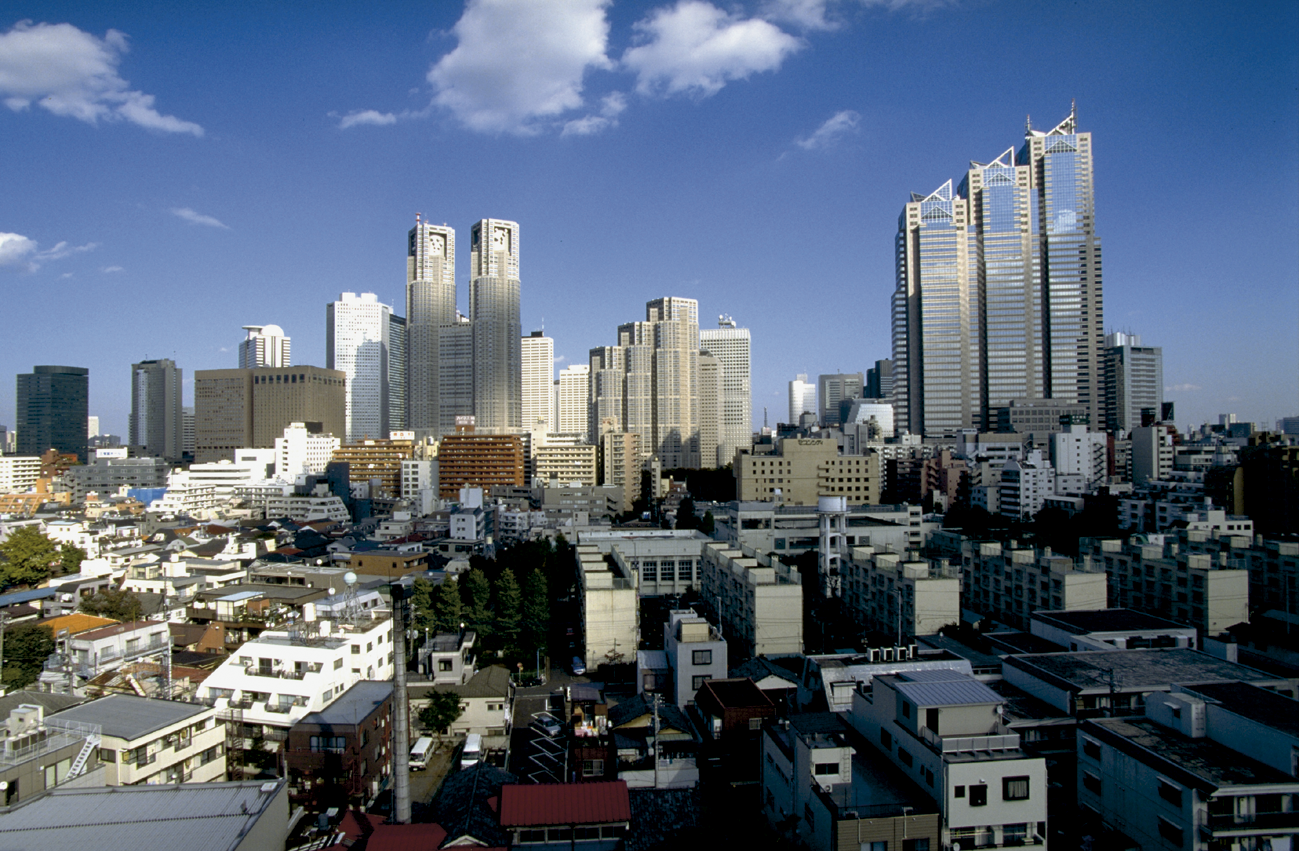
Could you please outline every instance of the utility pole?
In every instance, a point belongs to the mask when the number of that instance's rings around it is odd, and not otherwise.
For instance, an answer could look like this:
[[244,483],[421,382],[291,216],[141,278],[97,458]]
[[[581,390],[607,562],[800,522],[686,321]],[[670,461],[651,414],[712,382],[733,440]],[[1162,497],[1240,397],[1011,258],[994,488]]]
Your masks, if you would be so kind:
[[394,654],[392,727],[393,765],[393,804],[392,823],[409,824],[411,820],[411,804],[409,782],[409,707],[406,678],[406,656],[405,613],[407,589],[400,582],[390,585],[393,617],[392,633]]
[[0,612],[0,674],[2,674],[3,668],[3,646],[4,634],[10,620],[9,616],[5,613]]

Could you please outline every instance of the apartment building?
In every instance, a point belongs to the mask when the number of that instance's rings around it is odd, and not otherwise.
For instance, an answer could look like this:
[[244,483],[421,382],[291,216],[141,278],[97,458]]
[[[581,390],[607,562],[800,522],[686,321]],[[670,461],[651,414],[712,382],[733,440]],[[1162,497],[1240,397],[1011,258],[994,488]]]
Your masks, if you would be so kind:
[[455,500],[462,487],[477,487],[486,491],[495,486],[511,486],[520,487],[526,485],[523,440],[517,435],[474,434],[473,426],[459,426],[455,434],[444,437],[440,444],[438,456],[439,476],[438,485],[440,498]]
[[1040,551],[1030,548],[1004,547],[1001,543],[965,541],[962,545],[962,606],[1021,630],[1028,630],[1033,612],[1044,609],[1053,611],[1102,609],[1107,607],[1107,578],[1101,565],[1085,558],[1076,564],[1070,557],[1053,555],[1048,549]]
[[598,450],[597,446],[577,442],[581,437],[575,437],[571,440],[562,441],[549,434],[543,442],[533,446],[533,478],[548,483],[555,481],[566,485],[576,483],[594,487],[597,483],[597,462]]
[[602,554],[617,549],[628,566],[638,577],[637,585],[640,596],[678,596],[700,585],[700,564],[702,548],[710,539],[698,530],[662,530],[621,529],[581,531],[578,536],[578,543],[595,546]]
[[865,629],[895,637],[898,644],[908,643],[917,636],[936,634],[943,626],[960,624],[960,570],[940,559],[933,562],[909,558],[906,554],[878,551],[872,547],[852,547],[850,557],[842,562],[843,602],[857,615],[857,620]]
[[40,475],[41,461],[38,456],[1,456],[0,461],[0,493],[22,493],[34,487]]
[[726,643],[722,636],[708,621],[691,610],[670,610],[668,622],[664,624],[664,651],[671,681],[671,699],[680,709],[694,703],[696,694],[706,681],[726,678],[728,672]]
[[[717,526],[716,537],[740,548],[793,555],[818,548],[820,519],[818,500],[809,505],[780,505],[770,502],[732,501],[713,511]],[[873,546],[878,550],[919,550],[929,531],[939,529],[939,523],[925,520],[921,505],[853,505],[848,504],[844,546]]]
[[310,812],[322,812],[331,807],[365,806],[376,797],[389,774],[392,700],[393,687],[390,682],[361,681],[355,684],[328,706],[305,716],[290,729],[285,749],[285,764],[290,783],[290,796],[295,804],[303,804]]
[[634,660],[639,641],[639,611],[636,573],[616,548],[605,555],[595,545],[579,544],[575,549],[580,599],[580,615],[585,646],[584,664],[589,671],[600,665]]
[[748,549],[737,549],[721,542],[704,545],[700,565],[700,591],[702,597],[717,613],[728,641],[749,656],[798,654],[802,652],[802,594],[801,578],[797,571]]
[[632,505],[640,495],[641,449],[641,435],[632,432],[611,431],[600,434],[600,484],[620,486],[623,490],[623,512],[631,512]]
[[371,495],[375,497],[395,498],[402,495],[402,463],[414,459],[414,446],[413,433],[405,433],[400,437],[385,439],[366,439],[342,444],[333,452],[332,461],[348,463],[349,480],[352,485],[371,483],[378,479],[378,488]]
[[20,697],[24,701],[10,707],[7,717],[0,725],[0,792],[0,803],[7,807],[39,797],[49,790],[85,775],[99,773],[101,732],[97,726],[46,716],[47,707],[79,702],[80,698],[28,692],[6,696],[6,702]]
[[106,770],[105,784],[111,786],[220,782],[226,777],[225,727],[214,708],[204,705],[126,695],[110,695],[52,714],[49,720],[97,726],[102,730],[99,757]]
[[1018,735],[1002,720],[1006,699],[969,675],[953,671],[929,670],[878,676],[854,693],[848,722],[938,805],[942,848],[1016,845],[1045,848],[1047,844],[1047,774],[1045,758],[1026,754]]
[[739,500],[771,501],[790,505],[815,505],[820,496],[844,496],[850,504],[878,504],[881,490],[881,468],[879,456],[874,451],[860,455],[839,455],[838,439],[834,438],[792,438],[781,441],[778,454],[754,454],[742,449],[735,457],[736,494]]

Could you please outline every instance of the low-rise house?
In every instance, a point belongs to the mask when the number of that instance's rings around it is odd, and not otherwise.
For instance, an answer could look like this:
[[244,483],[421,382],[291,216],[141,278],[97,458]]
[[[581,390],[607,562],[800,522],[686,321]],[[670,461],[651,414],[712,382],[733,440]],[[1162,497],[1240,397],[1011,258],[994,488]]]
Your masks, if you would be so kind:
[[476,672],[473,656],[473,648],[476,641],[476,631],[465,630],[460,633],[439,633],[426,640],[418,652],[419,666],[421,673],[435,684],[451,684],[464,685]]
[[[617,757],[616,778],[625,781],[630,789],[649,788],[667,789],[692,787],[699,782],[699,742],[685,713],[670,702],[638,695],[608,708],[608,726]],[[576,774],[583,780],[606,776],[607,766],[590,764],[595,760],[583,760],[581,764],[574,766]]]
[[705,681],[697,692],[695,704],[690,711],[703,738],[703,754],[706,760],[718,766],[731,782],[751,782],[759,778],[758,743],[763,722],[776,716],[777,710],[771,699],[750,680],[740,677]]
[[109,785],[176,783],[200,783],[225,779],[226,772],[225,728],[212,708],[203,705],[123,695],[110,695],[62,711],[51,716],[51,720],[98,726],[102,731],[100,757],[106,768],[105,782]]
[[[7,716],[0,731],[4,739],[0,753],[0,805],[12,806],[56,787],[79,779],[97,785],[103,785],[103,772],[99,770],[101,731],[96,725],[47,717],[46,712],[52,701],[43,696],[19,693],[26,702],[6,706]],[[54,707],[72,698],[51,695]]]
[[427,705],[431,693],[454,693],[460,697],[462,714],[450,725],[449,732],[454,735],[476,733],[484,737],[484,747],[504,746],[510,730],[514,685],[506,668],[498,665],[482,669],[464,684],[433,684],[411,683],[408,688],[412,726],[418,726],[418,711]]
[[365,807],[377,797],[389,774],[391,725],[392,686],[390,682],[361,681],[355,684],[324,709],[306,715],[291,727],[285,749],[285,763],[290,783],[290,800],[312,812],[322,812],[331,807]]
[[126,623],[118,623],[81,632],[67,638],[66,645],[71,657],[64,658],[57,652],[47,663],[41,679],[55,690],[62,690],[70,681],[73,687],[104,672],[118,669],[128,662],[165,655],[170,647],[170,635],[167,623],[158,621],[139,621]]
[[695,695],[706,680],[724,679],[727,675],[727,645],[720,633],[704,618],[689,609],[671,611],[664,627],[664,652],[671,675],[671,688],[670,699],[681,709],[695,702]]
[[613,851],[623,846],[631,816],[627,784],[620,780],[595,783],[519,785],[506,785],[501,788],[499,825],[510,834],[513,846],[545,850],[566,851],[577,848],[587,851]]

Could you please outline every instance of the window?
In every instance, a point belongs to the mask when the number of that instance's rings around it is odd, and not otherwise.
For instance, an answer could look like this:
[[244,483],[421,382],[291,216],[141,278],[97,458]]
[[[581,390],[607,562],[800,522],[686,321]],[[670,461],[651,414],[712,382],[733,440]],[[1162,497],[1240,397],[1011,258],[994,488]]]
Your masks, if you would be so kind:
[[898,753],[899,761],[907,767],[911,767],[913,764],[913,756],[905,749],[899,748]]
[[346,746],[346,741],[344,737],[322,736],[311,736],[309,741],[310,751],[318,753],[344,753]]
[[1085,756],[1098,761],[1101,759],[1101,750],[1098,743],[1087,738],[1083,738],[1083,752]]
[[99,757],[101,762],[110,763],[116,763],[117,759],[117,753],[114,749],[102,748],[100,750]]
[[1008,845],[1023,845],[1027,839],[1028,833],[1028,826],[1025,822],[1016,824],[1006,824],[1003,828],[1003,844]]
[[1160,816],[1158,822],[1158,831],[1161,837],[1170,843],[1180,848],[1183,843],[1183,831],[1181,827],[1175,823]]
[[692,689],[696,691],[700,688],[708,678],[703,675],[692,676]]
[[351,645],[351,653],[354,655],[358,655],[360,652],[360,645]]
[[911,716],[912,706],[907,702],[903,700],[901,709],[903,718],[908,718],[908,720]]
[[574,840],[598,840],[600,836],[600,828],[597,826],[589,827],[577,827],[574,831]]
[[1017,776],[1003,778],[1003,800],[1011,801],[1018,800],[1028,800],[1030,795],[1029,786],[1029,777],[1025,776]]
[[763,721],[763,717],[754,717],[749,719],[748,724],[749,729],[753,731],[761,730]]
[[819,763],[814,765],[814,774],[819,776],[832,775],[837,775],[839,772],[839,767],[837,763]]
[[582,761],[582,777],[596,777],[603,776],[604,772],[604,759],[591,759]]
[[892,737],[889,731],[881,727],[880,732],[880,741],[884,748],[891,751],[892,747]]
[[965,798],[966,792],[966,787],[963,785],[955,785],[954,788],[954,797],[960,799]]
[[342,668],[343,664],[343,660],[341,658],[334,660],[333,670],[338,670]]
[[453,668],[453,664],[451,660],[447,659],[441,659],[438,664],[438,668],[440,672],[450,672]]
[[969,800],[970,806],[975,807],[987,806],[987,786],[983,783],[969,786]]
[[530,830],[520,830],[519,839],[520,844],[527,843],[543,843],[546,839],[546,831],[543,829],[534,829]]
[[1182,805],[1182,789],[1179,787],[1160,778],[1158,792],[1160,797],[1167,802],[1180,808]]
[[1083,787],[1093,794],[1100,795],[1102,790],[1101,780],[1098,776],[1088,771],[1083,771]]
[[695,650],[692,654],[692,663],[695,665],[712,665],[712,650]]
[[930,851],[930,838],[917,838],[915,839],[907,839],[903,841],[903,851]]

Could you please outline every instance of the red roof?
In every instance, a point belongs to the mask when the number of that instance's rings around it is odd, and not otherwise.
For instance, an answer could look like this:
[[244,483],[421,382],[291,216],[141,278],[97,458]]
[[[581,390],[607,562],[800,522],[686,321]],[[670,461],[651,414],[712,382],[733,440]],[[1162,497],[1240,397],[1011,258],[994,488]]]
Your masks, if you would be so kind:
[[585,825],[630,821],[630,806],[626,781],[573,784],[506,785],[501,788],[500,823],[503,828],[555,825]]
[[382,824],[376,825],[365,846],[366,851],[435,851],[447,837],[447,832],[439,824]]

